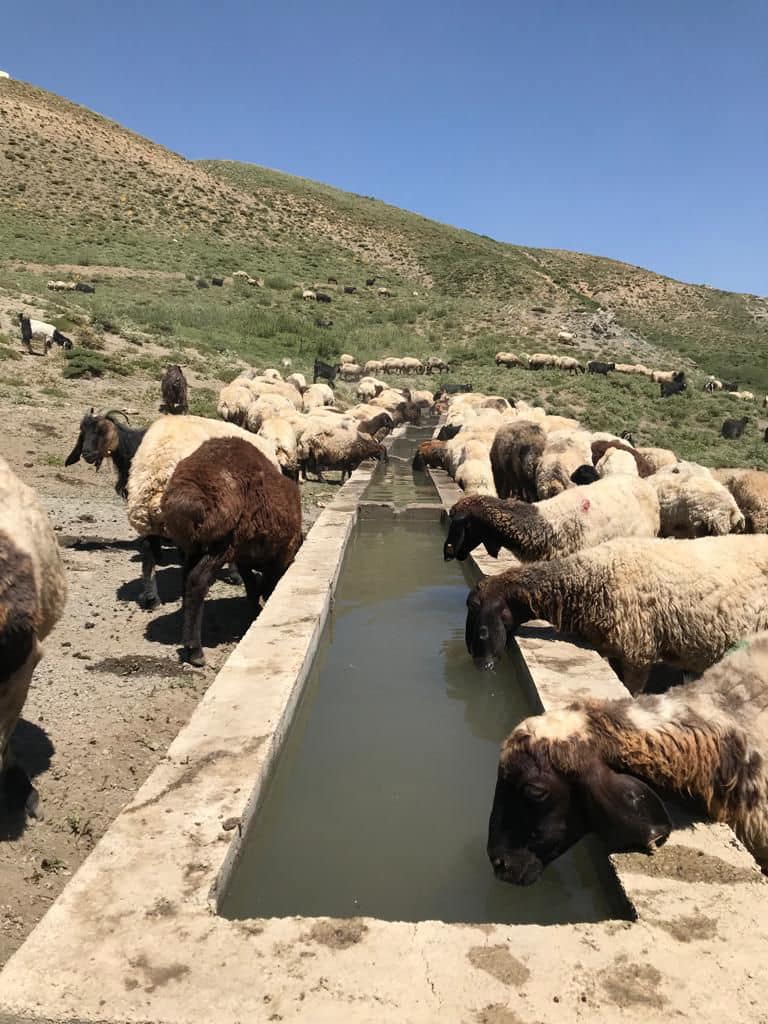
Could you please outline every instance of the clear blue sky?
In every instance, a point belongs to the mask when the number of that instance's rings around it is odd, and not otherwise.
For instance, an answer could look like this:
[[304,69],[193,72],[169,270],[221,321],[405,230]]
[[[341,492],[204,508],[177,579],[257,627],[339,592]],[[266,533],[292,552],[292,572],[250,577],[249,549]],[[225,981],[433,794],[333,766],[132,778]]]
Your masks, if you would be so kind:
[[381,199],[502,240],[610,255],[694,282],[768,295],[768,4],[762,0],[646,0],[454,2],[385,0],[168,2],[71,0],[9,1],[3,6],[0,69],[80,102],[191,158],[230,158],[266,165]]

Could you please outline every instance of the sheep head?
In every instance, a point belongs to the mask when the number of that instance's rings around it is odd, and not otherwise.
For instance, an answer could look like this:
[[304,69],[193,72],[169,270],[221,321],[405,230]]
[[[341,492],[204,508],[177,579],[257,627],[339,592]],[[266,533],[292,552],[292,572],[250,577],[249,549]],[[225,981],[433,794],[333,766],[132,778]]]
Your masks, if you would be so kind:
[[497,878],[513,884],[528,885],[538,880],[544,868],[590,831],[598,832],[612,852],[634,849],[650,852],[667,840],[672,828],[667,808],[652,788],[634,776],[614,771],[598,753],[595,742],[590,740],[588,718],[583,710],[572,708],[548,713],[521,723],[502,745],[486,850]]

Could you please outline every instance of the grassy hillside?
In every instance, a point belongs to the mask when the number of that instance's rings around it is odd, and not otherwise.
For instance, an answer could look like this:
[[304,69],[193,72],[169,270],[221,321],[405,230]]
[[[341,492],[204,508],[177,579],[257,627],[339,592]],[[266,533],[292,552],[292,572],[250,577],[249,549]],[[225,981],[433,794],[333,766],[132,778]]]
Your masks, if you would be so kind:
[[[0,331],[12,336],[11,317],[22,299],[73,332],[79,348],[64,365],[64,373],[156,378],[165,360],[152,346],[212,377],[226,377],[242,360],[263,366],[290,356],[296,369],[306,369],[314,358],[350,350],[362,359],[389,354],[442,354],[453,361],[454,377],[503,394],[543,398],[553,411],[574,412],[596,428],[626,426],[647,442],[671,445],[684,455],[707,461],[768,465],[768,448],[759,437],[755,407],[745,440],[727,446],[717,438],[722,418],[745,411],[735,399],[700,393],[705,372],[736,379],[761,397],[768,388],[768,300],[674,281],[632,266],[581,254],[501,244],[359,196],[255,166],[215,161],[191,162],[90,111],[24,83],[0,80]],[[689,371],[692,383],[687,395],[662,402],[654,385],[638,379],[565,379],[562,374],[496,371],[492,356],[498,348],[606,357]],[[48,292],[45,283],[50,277],[96,281],[95,295]],[[589,325],[599,306],[615,315],[610,335],[596,335]],[[301,301],[301,289],[318,283],[332,296],[330,306]],[[241,285],[230,278],[237,268],[263,280],[263,288]],[[576,334],[576,350],[559,348],[555,336],[563,328]],[[368,276],[392,289],[392,298],[381,298],[364,283]],[[0,339],[0,357],[12,358],[17,342]],[[228,278],[224,288],[198,286],[215,276]],[[318,327],[318,316],[333,320],[331,328]],[[358,288],[353,296],[342,293],[345,283]]]

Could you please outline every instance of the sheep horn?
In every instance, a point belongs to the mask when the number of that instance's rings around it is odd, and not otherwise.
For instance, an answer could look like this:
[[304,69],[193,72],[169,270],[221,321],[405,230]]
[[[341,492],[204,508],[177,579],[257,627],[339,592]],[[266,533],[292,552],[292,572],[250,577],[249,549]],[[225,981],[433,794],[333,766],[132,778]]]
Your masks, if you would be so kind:
[[125,419],[126,423],[130,423],[130,419],[125,411],[121,410],[114,409],[116,410],[110,410],[104,413],[104,418],[111,419],[115,416],[120,416]]

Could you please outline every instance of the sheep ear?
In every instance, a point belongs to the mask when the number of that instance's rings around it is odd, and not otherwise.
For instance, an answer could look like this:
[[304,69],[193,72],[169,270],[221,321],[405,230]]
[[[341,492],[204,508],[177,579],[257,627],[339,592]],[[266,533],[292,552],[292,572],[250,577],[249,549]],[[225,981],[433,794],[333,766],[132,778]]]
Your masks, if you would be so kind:
[[73,449],[65,460],[65,466],[69,466],[79,461],[82,453],[84,437],[83,432],[80,431],[77,441]]
[[577,782],[592,826],[612,851],[635,849],[650,851],[664,843],[671,832],[672,823],[664,803],[651,787],[634,776],[613,771],[600,758],[595,760]]

